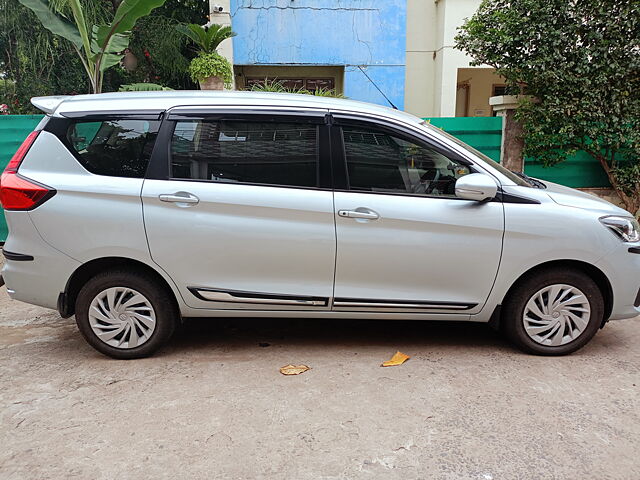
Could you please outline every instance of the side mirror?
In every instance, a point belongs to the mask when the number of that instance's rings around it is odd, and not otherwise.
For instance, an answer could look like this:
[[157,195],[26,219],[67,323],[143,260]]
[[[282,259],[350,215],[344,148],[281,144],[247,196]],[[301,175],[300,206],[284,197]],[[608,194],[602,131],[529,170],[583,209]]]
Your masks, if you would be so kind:
[[496,196],[498,188],[496,181],[490,176],[486,174],[474,173],[461,177],[456,181],[455,188],[455,193],[457,197],[464,199],[478,201],[483,201],[492,199]]

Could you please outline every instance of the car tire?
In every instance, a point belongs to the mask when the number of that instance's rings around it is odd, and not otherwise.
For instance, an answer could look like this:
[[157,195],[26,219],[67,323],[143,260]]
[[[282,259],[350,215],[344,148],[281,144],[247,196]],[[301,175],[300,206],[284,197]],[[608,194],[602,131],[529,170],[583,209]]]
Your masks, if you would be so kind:
[[169,341],[179,321],[179,312],[172,293],[154,277],[143,272],[127,270],[111,270],[99,274],[90,279],[82,288],[78,294],[75,306],[75,317],[79,330],[88,343],[99,352],[116,359],[132,359],[150,356]]
[[594,281],[587,275],[579,270],[557,269],[550,269],[529,275],[516,285],[505,300],[502,313],[502,325],[509,339],[525,352],[534,354],[551,356],[569,354],[581,348],[588,343],[602,325],[604,313],[604,301],[602,293]]

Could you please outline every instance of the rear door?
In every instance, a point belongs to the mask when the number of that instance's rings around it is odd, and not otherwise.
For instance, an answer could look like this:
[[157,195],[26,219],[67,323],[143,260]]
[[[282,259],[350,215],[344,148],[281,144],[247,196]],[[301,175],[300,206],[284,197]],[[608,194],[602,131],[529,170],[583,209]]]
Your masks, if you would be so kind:
[[328,309],[332,294],[335,257],[335,227],[333,215],[333,197],[328,180],[330,175],[324,118],[326,112],[284,112],[254,113],[235,110],[227,113],[173,109],[161,127],[159,147],[154,154],[142,194],[145,224],[152,258],[177,283],[187,305],[195,308],[216,309]]
[[333,150],[337,152],[334,176],[336,183],[335,202],[337,249],[334,308],[338,310],[466,314],[476,313],[486,301],[497,273],[501,254],[504,224],[503,205],[499,202],[480,203],[455,197],[455,179],[474,171],[474,167],[456,154],[417,136],[373,121],[360,121],[336,115],[336,125],[331,133],[343,144]]

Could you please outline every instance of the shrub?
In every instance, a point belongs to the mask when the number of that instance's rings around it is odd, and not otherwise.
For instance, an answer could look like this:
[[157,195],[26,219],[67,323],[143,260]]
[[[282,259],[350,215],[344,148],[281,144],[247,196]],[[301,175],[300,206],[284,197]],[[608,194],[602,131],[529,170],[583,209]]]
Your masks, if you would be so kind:
[[192,80],[199,81],[212,76],[216,76],[222,78],[226,88],[230,88],[232,81],[232,69],[231,65],[227,59],[215,52],[210,53],[202,53],[200,54],[192,60],[189,66],[189,70]]

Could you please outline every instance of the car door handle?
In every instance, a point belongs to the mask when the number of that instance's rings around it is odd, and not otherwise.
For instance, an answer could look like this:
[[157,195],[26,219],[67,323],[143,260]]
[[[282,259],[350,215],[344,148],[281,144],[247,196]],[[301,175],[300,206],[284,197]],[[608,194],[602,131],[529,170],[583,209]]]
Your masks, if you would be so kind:
[[185,192],[178,192],[173,194],[160,194],[158,197],[160,201],[167,202],[178,203],[195,204],[199,203],[199,198],[192,194]]
[[368,210],[361,210],[363,211],[357,210],[339,210],[337,214],[341,217],[363,219],[375,220],[379,218],[379,215],[375,212]]

